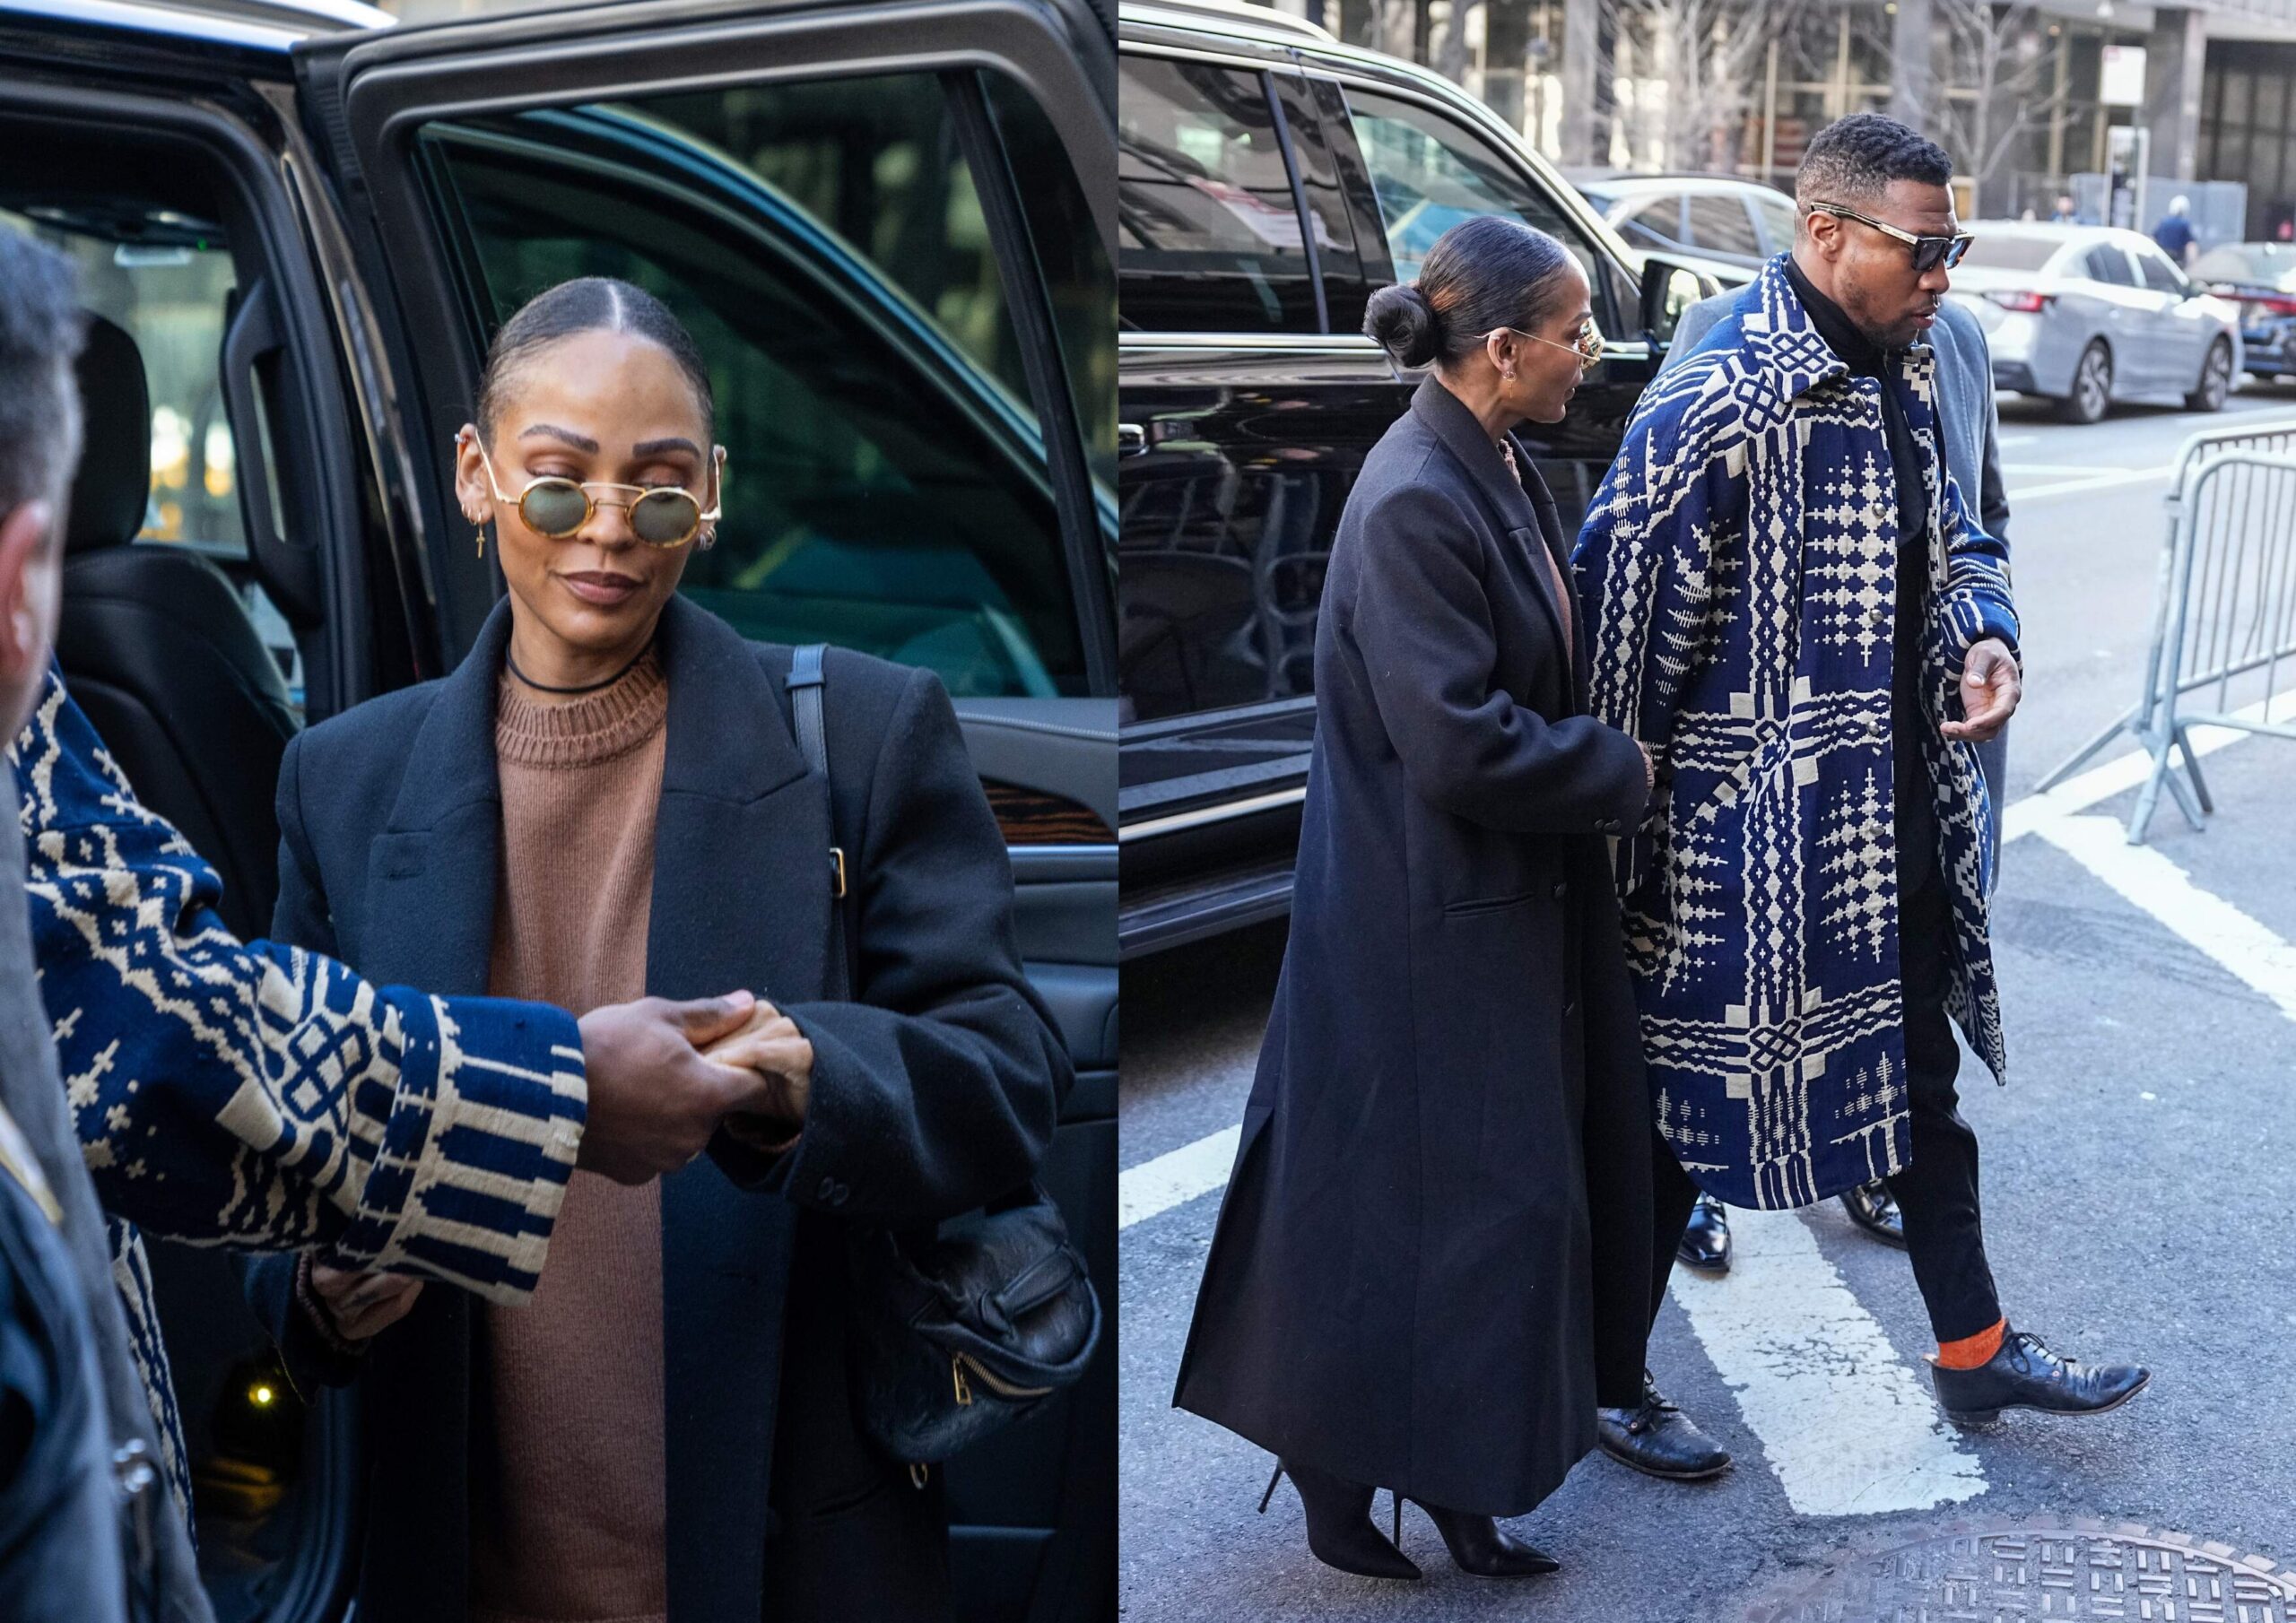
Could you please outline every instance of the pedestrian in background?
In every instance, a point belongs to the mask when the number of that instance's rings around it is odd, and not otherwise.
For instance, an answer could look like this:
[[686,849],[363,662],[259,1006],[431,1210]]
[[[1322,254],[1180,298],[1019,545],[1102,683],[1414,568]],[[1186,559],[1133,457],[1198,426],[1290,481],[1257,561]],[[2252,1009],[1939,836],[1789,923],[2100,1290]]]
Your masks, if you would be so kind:
[[1537,1506],[1594,1445],[1596,1407],[1631,1402],[1641,1384],[1650,1214],[1648,1106],[1606,846],[1639,820],[1648,788],[1646,756],[1623,732],[1586,715],[1587,645],[1567,583],[1567,533],[1513,426],[1560,421],[1584,370],[1601,358],[1586,272],[1554,239],[1513,220],[1484,216],[1451,229],[1431,249],[1417,281],[1374,295],[1365,327],[1404,368],[1435,367],[1368,457],[1341,517],[1317,635],[1318,713],[1288,950],[1174,1400],[1272,1451],[1302,1495],[1312,1553],[1342,1570],[1397,1579],[1421,1575],[1367,1515],[1379,1485],[1426,1509],[1461,1568],[1492,1577],[1550,1571],[1556,1563],[1495,1526]]
[[2189,268],[2196,256],[2197,247],[2196,233],[2189,220],[2190,201],[2180,194],[2172,199],[2167,214],[2154,227],[2152,234],[2155,241],[2180,268]]

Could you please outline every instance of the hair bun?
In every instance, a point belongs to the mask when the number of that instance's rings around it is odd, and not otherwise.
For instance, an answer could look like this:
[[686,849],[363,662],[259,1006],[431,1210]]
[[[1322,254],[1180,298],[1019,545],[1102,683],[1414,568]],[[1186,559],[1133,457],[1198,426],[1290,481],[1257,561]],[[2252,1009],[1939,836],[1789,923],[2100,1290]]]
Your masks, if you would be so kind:
[[1382,287],[1372,294],[1367,305],[1364,331],[1402,367],[1412,369],[1426,366],[1440,353],[1442,317],[1415,282]]

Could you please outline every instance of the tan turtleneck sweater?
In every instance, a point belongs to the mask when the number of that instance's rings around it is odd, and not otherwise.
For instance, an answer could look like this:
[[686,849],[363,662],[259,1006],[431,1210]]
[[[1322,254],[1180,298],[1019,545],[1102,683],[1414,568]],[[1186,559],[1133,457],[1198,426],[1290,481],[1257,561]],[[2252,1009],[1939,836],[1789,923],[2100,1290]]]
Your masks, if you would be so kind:
[[[472,1623],[665,1623],[666,1605],[660,1183],[627,1188],[588,1171],[573,1172],[539,1287],[524,1306],[485,1308],[479,1431],[474,1452],[471,1587]],[[552,705],[504,673],[495,734],[504,820],[489,990],[491,995],[552,1002],[578,1013],[644,995],[657,812],[665,762],[667,689],[657,655],[650,654],[606,690]]]

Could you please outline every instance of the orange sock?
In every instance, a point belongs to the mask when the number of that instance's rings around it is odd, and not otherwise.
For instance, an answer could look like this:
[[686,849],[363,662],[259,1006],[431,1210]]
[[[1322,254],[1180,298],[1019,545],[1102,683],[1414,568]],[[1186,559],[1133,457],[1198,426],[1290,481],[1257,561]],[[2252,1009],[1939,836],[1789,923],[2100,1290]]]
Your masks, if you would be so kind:
[[1989,1361],[1998,1350],[2005,1335],[2005,1318],[1974,1336],[1940,1343],[1935,1361],[1941,1367],[1960,1370],[1979,1368]]

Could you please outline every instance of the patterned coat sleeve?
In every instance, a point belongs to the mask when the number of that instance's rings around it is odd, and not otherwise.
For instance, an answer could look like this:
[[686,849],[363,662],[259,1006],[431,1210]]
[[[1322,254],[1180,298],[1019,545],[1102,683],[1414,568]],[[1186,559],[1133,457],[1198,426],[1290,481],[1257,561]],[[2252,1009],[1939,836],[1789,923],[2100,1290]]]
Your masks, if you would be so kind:
[[1637,833],[1618,844],[1620,894],[1631,897],[1649,875],[1668,806],[1674,730],[1685,681],[1702,656],[1717,528],[1726,524],[1729,488],[1693,420],[1710,368],[1688,363],[1652,385],[1631,421],[1620,452],[1590,507],[1573,559],[1587,625],[1593,632],[1590,707],[1596,717],[1624,731],[1651,751],[1657,773],[1648,814]]
[[1955,669],[1970,646],[1987,638],[2001,639],[2015,653],[2019,647],[2020,626],[2010,595],[2007,542],[1989,533],[1969,510],[1956,481],[1947,478],[1944,489],[1944,515],[1947,572],[1942,606],[1952,636],[1947,652]]
[[422,1274],[511,1304],[534,1289],[578,1147],[587,1100],[578,1029],[570,1016],[545,1006],[375,987],[330,959],[272,942],[240,943],[213,914],[220,881],[167,821],[140,804],[52,669],[32,720],[9,750],[30,858],[29,896],[43,994],[85,1159],[109,1212],[166,1238],[256,1251],[325,1246],[338,1265]]

